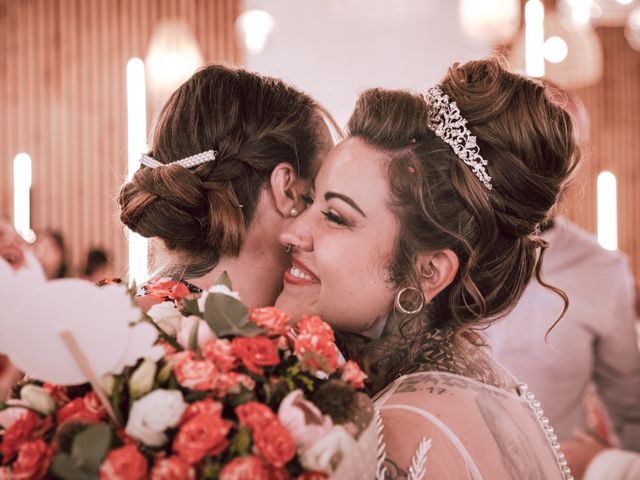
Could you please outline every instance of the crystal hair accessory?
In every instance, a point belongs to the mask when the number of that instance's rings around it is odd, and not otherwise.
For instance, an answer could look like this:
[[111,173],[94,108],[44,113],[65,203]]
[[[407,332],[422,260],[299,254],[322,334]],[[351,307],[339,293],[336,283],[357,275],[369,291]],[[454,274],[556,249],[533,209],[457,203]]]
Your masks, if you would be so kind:
[[219,153],[213,150],[209,150],[166,164],[164,164],[145,154],[142,155],[139,162],[146,167],[153,168],[177,164],[185,168],[190,168],[195,167],[210,161],[214,161]]
[[438,84],[428,90],[425,96],[425,100],[431,108],[428,124],[435,134],[452,148],[455,153],[465,164],[469,166],[475,175],[484,185],[488,190],[492,189],[492,179],[487,172],[486,168],[487,162],[480,154],[480,150],[477,144],[477,139],[466,126],[467,120],[463,118],[455,101],[451,101],[448,95],[443,92]]

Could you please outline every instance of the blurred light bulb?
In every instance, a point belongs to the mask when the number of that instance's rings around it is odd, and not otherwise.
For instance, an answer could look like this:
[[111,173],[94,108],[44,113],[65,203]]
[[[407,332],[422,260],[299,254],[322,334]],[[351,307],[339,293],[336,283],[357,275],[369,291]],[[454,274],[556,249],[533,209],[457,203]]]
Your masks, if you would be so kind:
[[263,10],[255,9],[244,11],[238,18],[235,23],[237,31],[245,45],[249,53],[254,54],[259,54],[264,48],[267,39],[274,27],[275,22],[271,14]]
[[568,47],[566,42],[561,37],[555,36],[551,36],[545,41],[544,46],[544,56],[546,60],[552,63],[559,63],[566,59],[568,52]]

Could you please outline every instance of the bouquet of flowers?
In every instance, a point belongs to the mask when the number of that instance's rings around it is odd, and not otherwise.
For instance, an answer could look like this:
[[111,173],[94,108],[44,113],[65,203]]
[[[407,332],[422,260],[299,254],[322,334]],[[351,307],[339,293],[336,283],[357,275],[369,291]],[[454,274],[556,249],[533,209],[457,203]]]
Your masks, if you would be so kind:
[[99,378],[99,385],[58,385],[29,378],[16,389],[15,398],[0,406],[0,479],[34,478],[159,480],[178,479],[273,479],[374,478],[376,465],[377,431],[372,402],[360,390],[366,375],[351,361],[340,364],[332,328],[316,317],[303,317],[292,330],[289,316],[274,308],[247,309],[232,290],[226,275],[210,291],[192,295],[184,284],[163,280],[144,286],[148,297],[162,300],[145,314],[136,309],[140,320],[157,328],[158,338],[154,349],[146,349],[146,357]]

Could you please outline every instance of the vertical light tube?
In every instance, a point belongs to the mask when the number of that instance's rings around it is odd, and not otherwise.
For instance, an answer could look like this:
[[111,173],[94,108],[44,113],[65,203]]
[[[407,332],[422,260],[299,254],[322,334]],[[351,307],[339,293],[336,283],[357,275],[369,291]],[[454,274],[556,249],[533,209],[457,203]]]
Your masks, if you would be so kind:
[[[138,58],[133,58],[128,61],[126,70],[127,80],[127,107],[128,129],[128,179],[130,180],[139,167],[140,155],[146,151],[146,99],[144,62]],[[134,281],[138,284],[146,280],[148,276],[147,262],[148,258],[148,247],[146,239],[130,230],[128,237],[129,245],[129,283]]]
[[14,158],[13,167],[13,216],[14,226],[17,232],[27,241],[32,242],[35,236],[31,230],[30,219],[30,192],[32,181],[32,161],[30,156],[25,153],[20,153]]
[[604,248],[610,250],[616,250],[618,247],[617,222],[617,191],[616,178],[614,174],[608,171],[604,171],[598,175],[597,182],[597,235],[599,244]]
[[545,75],[544,52],[544,6],[540,0],[528,0],[525,6],[525,65],[526,73],[533,77],[541,77]]

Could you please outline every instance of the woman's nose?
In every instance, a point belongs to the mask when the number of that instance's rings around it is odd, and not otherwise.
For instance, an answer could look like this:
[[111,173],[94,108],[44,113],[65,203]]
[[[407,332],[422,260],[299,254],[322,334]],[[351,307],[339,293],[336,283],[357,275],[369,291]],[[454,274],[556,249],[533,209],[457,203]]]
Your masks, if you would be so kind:
[[298,217],[292,220],[282,231],[279,236],[279,240],[282,245],[287,248],[287,252],[291,252],[295,249],[305,251],[313,251],[313,243],[311,234],[309,230],[306,220],[309,210],[306,210]]

